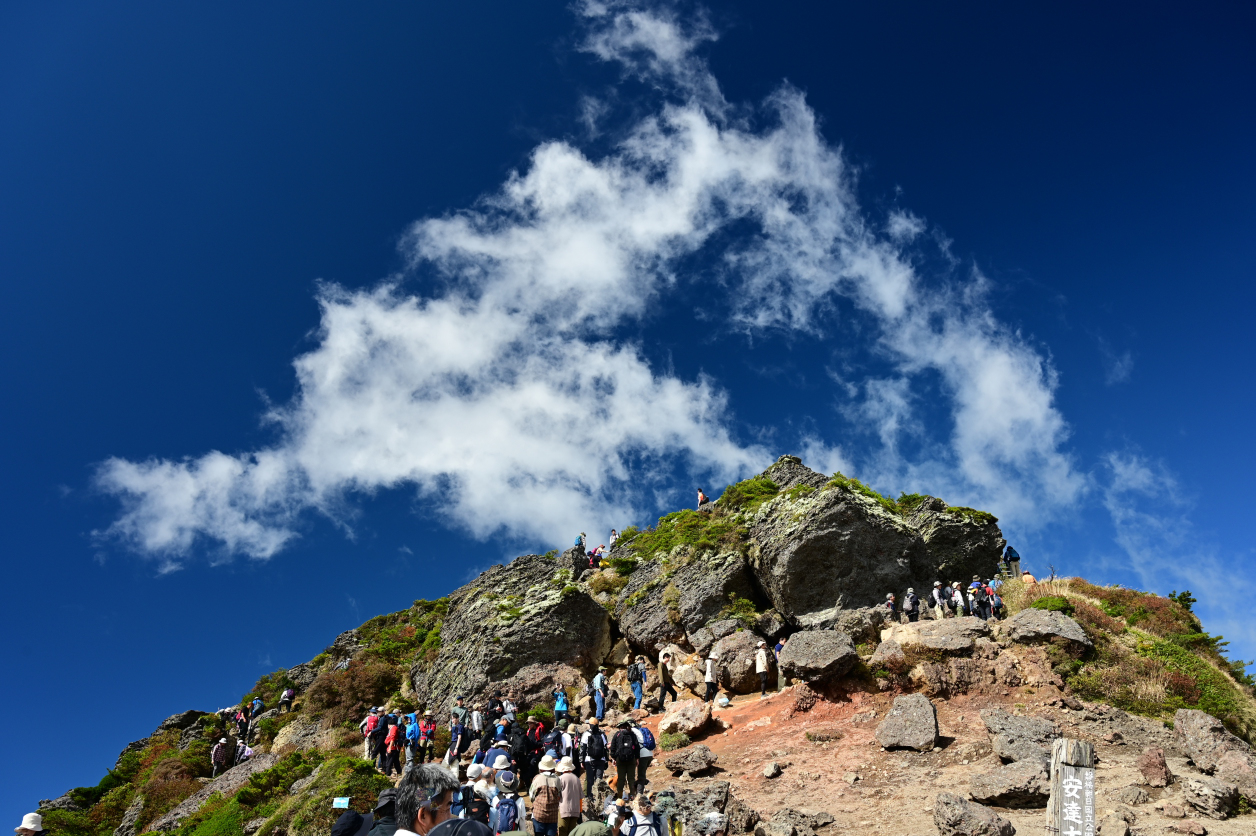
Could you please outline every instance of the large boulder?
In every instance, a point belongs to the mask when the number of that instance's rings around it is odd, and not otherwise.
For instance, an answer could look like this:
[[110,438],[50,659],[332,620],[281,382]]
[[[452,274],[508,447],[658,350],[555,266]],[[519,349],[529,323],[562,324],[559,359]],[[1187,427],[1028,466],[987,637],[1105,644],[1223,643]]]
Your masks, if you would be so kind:
[[703,772],[711,768],[719,758],[707,746],[700,744],[688,747],[668,757],[663,764],[674,773],[682,773],[691,775]]
[[932,750],[937,743],[939,732],[935,708],[928,698],[921,694],[910,694],[897,697],[886,717],[879,725],[875,734],[878,743],[886,749],[907,748],[923,752]]
[[888,610],[883,606],[871,606],[859,608],[843,610],[836,613],[832,628],[849,636],[856,643],[869,643],[878,641],[882,630],[889,620]]
[[676,558],[666,570],[659,562],[646,562],[632,574],[627,585],[619,594],[615,613],[621,631],[633,646],[655,655],[667,644],[684,640],[688,632],[696,632],[718,617],[729,604],[731,594],[758,603],[761,597],[755,587],[744,557],[740,551],[692,555],[685,563]]
[[1093,647],[1093,642],[1077,622],[1062,613],[1032,608],[1028,608],[1018,612],[1009,619],[1005,626],[1009,637],[1016,642],[1030,644],[1050,643],[1060,645],[1076,656]]
[[906,658],[901,646],[897,641],[887,640],[879,643],[876,649],[868,661],[868,667],[873,670],[882,669],[892,673],[903,673],[906,668]]
[[1180,709],[1174,715],[1174,735],[1182,750],[1201,772],[1216,776],[1236,785],[1241,793],[1249,798],[1256,798],[1256,757],[1246,743],[1225,729],[1224,724],[1213,716],[1198,710]]
[[611,648],[610,623],[606,610],[583,588],[569,583],[570,574],[556,559],[540,555],[528,555],[489,569],[449,596],[448,613],[441,628],[442,648],[434,662],[417,661],[410,670],[417,702],[435,711],[445,711],[458,694],[466,696],[473,702],[483,697],[492,684],[508,680],[530,665],[565,665],[591,676]]
[[691,736],[702,729],[711,720],[712,704],[700,699],[691,699],[672,704],[660,722],[659,727],[660,734],[677,734],[681,733]]
[[937,796],[934,807],[934,822],[941,836],[1014,836],[1016,831],[1011,823],[988,808],[950,793],[944,792]]
[[[711,651],[718,656],[718,665],[720,672],[720,684],[725,690],[735,694],[748,694],[759,690],[759,679],[755,669],[755,656],[758,642],[763,638],[750,630],[742,630],[726,636],[715,643]],[[793,644],[795,639],[791,638],[789,645]]]
[[1030,762],[1049,766],[1051,742],[1060,736],[1060,729],[1053,723],[1044,719],[1014,715],[1000,709],[982,709],[979,714],[991,737],[994,754],[1006,762]]
[[687,635],[689,643],[700,658],[705,658],[716,641],[743,628],[742,623],[736,619],[723,619],[710,623]]
[[974,775],[970,780],[970,793],[974,801],[984,804],[1012,808],[1046,808],[1050,797],[1050,780],[1041,763],[1033,761],[1023,761],[1000,766],[990,773]]
[[882,641],[892,640],[897,642],[903,647],[919,647],[949,655],[966,655],[975,649],[977,641],[989,635],[990,631],[988,623],[979,618],[968,616],[958,618],[902,624],[890,624],[880,632]]
[[674,790],[674,801],[673,816],[684,823],[686,832],[692,830],[696,833],[698,824],[708,813],[720,813],[726,816],[728,821],[728,833],[734,834],[751,832],[759,820],[759,815],[732,793],[729,781],[715,781],[700,789],[694,790],[684,789]]
[[1213,819],[1224,819],[1235,813],[1239,802],[1239,790],[1235,785],[1210,777],[1188,778],[1184,781],[1183,791],[1185,800],[1200,813]]
[[306,662],[287,670],[287,676],[294,684],[295,690],[299,693],[304,692],[312,683],[320,671],[318,666],[316,666],[310,662]]
[[171,716],[162,721],[154,732],[153,736],[172,730],[177,730],[181,731],[190,727],[198,721],[201,717],[206,715],[206,712],[194,710],[189,710]]
[[1167,764],[1163,749],[1156,747],[1147,749],[1139,755],[1136,761],[1136,766],[1141,773],[1146,784],[1151,787],[1162,788],[1172,783],[1174,777]]
[[810,682],[839,677],[849,672],[859,658],[851,639],[843,633],[832,631],[802,631],[792,635],[781,652],[779,661],[781,669],[788,677]]
[[[942,499],[928,496],[906,515],[906,520],[919,534],[929,553],[934,575],[923,588],[929,589],[933,580],[963,580],[976,574],[986,578],[993,574],[1006,544],[994,517],[964,508],[950,509]],[[923,584],[916,584],[918,590]]]

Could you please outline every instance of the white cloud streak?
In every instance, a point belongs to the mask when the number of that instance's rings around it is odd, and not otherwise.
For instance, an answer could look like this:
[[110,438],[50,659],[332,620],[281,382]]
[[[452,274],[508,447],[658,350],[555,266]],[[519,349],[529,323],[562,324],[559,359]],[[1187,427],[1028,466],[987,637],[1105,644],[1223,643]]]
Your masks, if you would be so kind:
[[[855,201],[851,176],[839,151],[825,141],[801,93],[785,86],[758,108],[734,111],[695,49],[715,34],[642,4],[586,2],[579,11],[589,30],[583,49],[666,91],[668,101],[626,133],[612,152],[594,160],[566,141],[536,147],[526,168],[470,209],[416,222],[402,245],[414,269],[439,273],[446,290],[421,298],[395,280],[365,291],[321,287],[322,319],[318,347],[296,360],[297,395],[271,414],[281,440],[266,450],[236,455],[215,452],[185,461],[105,461],[98,484],[123,502],[123,513],[106,533],[173,568],[203,540],[258,559],[271,556],[297,536],[301,515],[311,509],[344,521],[352,494],[408,486],[439,502],[448,519],[479,538],[499,531],[548,543],[599,520],[608,526],[640,516],[651,471],[677,456],[714,483],[765,466],[776,452],[737,442],[730,432],[726,396],[712,379],[684,380],[652,369],[637,347],[616,338],[616,328],[643,317],[686,277],[677,262],[718,242],[719,283],[737,330],[828,337],[825,314],[845,299],[870,326],[874,348],[893,373],[868,386],[864,410],[877,419],[882,453],[866,457],[865,467],[890,477],[921,479],[1026,522],[1074,502],[1086,485],[1063,450],[1068,428],[1053,402],[1056,374],[1034,348],[992,316],[979,274],[954,286],[931,287],[919,276],[905,247],[926,229],[923,221],[900,210],[885,225],[870,222]],[[938,380],[953,422],[946,439],[910,462],[898,453],[897,438],[919,430],[914,389],[925,379]],[[812,437],[799,441],[820,466],[848,462],[847,451]],[[748,227],[754,231],[726,245],[720,233]]]

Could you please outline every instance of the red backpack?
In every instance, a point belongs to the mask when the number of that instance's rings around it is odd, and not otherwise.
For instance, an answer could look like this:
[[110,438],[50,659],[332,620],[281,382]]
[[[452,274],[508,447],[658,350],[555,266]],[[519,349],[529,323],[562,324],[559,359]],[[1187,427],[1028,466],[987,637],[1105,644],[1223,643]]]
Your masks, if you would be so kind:
[[378,724],[379,718],[377,714],[372,714],[367,718],[365,736],[369,736],[374,731]]

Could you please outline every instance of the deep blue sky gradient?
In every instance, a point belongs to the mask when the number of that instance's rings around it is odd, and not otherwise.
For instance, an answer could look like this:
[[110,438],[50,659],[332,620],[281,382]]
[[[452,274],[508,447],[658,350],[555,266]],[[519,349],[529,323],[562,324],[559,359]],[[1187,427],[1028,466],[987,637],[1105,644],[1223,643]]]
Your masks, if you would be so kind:
[[[0,702],[0,806],[14,823],[40,799],[98,780],[121,748],[179,709],[215,709],[237,699],[261,673],[310,659],[340,631],[420,597],[438,597],[519,546],[469,540],[401,490],[360,498],[352,535],[313,515],[295,545],[263,564],[205,550],[182,571],[158,577],[153,563],[92,539],[116,517],[116,503],[91,491],[92,469],[109,455],[138,459],[254,449],[272,439],[259,420],[266,398],[282,403],[293,393],[292,357],[314,346],[317,280],[367,287],[402,267],[395,243],[411,221],[463,207],[497,186],[545,138],[579,137],[579,97],[615,85],[617,72],[573,51],[574,21],[562,3],[186,4],[44,3],[0,7],[0,351],[3,568],[10,606],[2,657],[11,682]],[[1231,557],[1237,574],[1255,571],[1246,503],[1253,466],[1251,333],[1256,233],[1256,15],[1244,4],[966,5],[863,3],[720,3],[709,60],[730,101],[759,101],[785,80],[805,91],[828,136],[860,167],[860,200],[873,212],[904,206],[950,237],[952,253],[992,279],[995,310],[1049,357],[1061,376],[1056,401],[1073,430],[1069,446],[1086,470],[1108,449],[1134,449],[1166,465],[1178,479],[1199,543]],[[835,405],[822,367],[832,357],[695,329],[666,310],[641,327],[644,354],[688,380],[704,370],[725,386],[740,430],[824,424]],[[1076,518],[1032,536],[1029,561],[1109,582],[1132,582],[1115,557],[1111,525],[1093,498]],[[37,717],[84,716],[86,733],[60,734]],[[1111,359],[1130,354],[1129,380],[1109,383]],[[632,85],[624,85],[623,119],[632,115]],[[896,494],[915,485],[876,485]]]

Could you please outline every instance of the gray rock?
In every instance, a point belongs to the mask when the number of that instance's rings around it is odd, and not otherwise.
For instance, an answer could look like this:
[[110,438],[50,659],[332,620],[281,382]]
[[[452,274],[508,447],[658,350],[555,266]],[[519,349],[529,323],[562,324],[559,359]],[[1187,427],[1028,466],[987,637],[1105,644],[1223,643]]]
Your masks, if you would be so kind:
[[701,819],[709,812],[723,813],[728,819],[730,834],[752,832],[761,818],[756,812],[735,796],[728,781],[715,781],[700,789],[673,789],[675,800],[674,816],[685,824],[685,831],[694,830]]
[[293,682],[295,690],[299,693],[303,693],[313,682],[316,679],[319,672],[319,668],[308,661],[287,670],[287,677]]
[[665,761],[665,766],[674,773],[680,773],[691,775],[703,772],[711,768],[719,758],[705,745],[698,744],[689,747],[668,757]]
[[260,817],[251,819],[243,824],[243,830],[244,836],[252,836],[252,834],[256,833],[266,821],[266,817]]
[[900,673],[906,671],[906,659],[900,644],[893,640],[888,640],[878,644],[877,648],[867,663],[870,669],[883,669],[895,673]]
[[691,736],[702,729],[710,721],[712,704],[700,699],[691,699],[672,704],[660,722],[659,729],[660,734],[676,734],[681,733]]
[[1098,830],[1100,836],[1130,836],[1130,830],[1129,825],[1122,816],[1112,814],[1105,817],[1100,824]]
[[879,725],[875,733],[877,741],[884,749],[907,748],[923,751],[931,751],[938,742],[938,726],[935,708],[928,698],[921,694],[909,694],[895,698],[893,705],[886,717]]
[[934,807],[934,822],[941,836],[1014,836],[1016,831],[1012,824],[988,808],[950,793],[943,792],[938,795]]
[[743,625],[737,619],[723,619],[707,625],[688,635],[688,641],[700,658],[705,658],[716,641],[741,629]]
[[782,671],[789,677],[811,682],[839,677],[849,672],[860,659],[850,638],[844,633],[833,631],[802,631],[792,635],[782,651],[779,660]]
[[835,613],[832,628],[849,636],[856,643],[870,643],[879,641],[881,631],[888,622],[888,611],[882,606],[872,606],[860,608],[840,610]]
[[1128,805],[1135,806],[1146,803],[1150,798],[1146,791],[1136,785],[1132,785],[1124,788],[1117,794],[1117,798],[1120,802]]
[[1050,794],[1050,782],[1046,772],[1038,762],[1026,761],[1001,766],[989,773],[974,775],[970,782],[970,790],[973,800],[983,804],[1013,808],[1044,808],[1048,805]]
[[1236,811],[1239,801],[1239,790],[1235,785],[1210,777],[1189,778],[1184,781],[1183,791],[1186,802],[1202,814],[1214,819],[1225,819]]
[[[997,520],[985,521],[967,514],[948,511],[945,501],[935,497],[929,497],[907,515],[907,520],[919,533],[927,548],[935,569],[924,588],[931,589],[932,580],[962,580],[978,574],[987,579],[996,569],[997,563],[1006,543],[997,525]],[[922,584],[916,584],[918,590]]]
[[1060,731],[1052,722],[1043,719],[1013,715],[1001,709],[982,709],[980,716],[991,736],[994,754],[1003,760],[1015,762],[1026,761],[1048,765],[1050,758],[1050,743],[1060,736]]
[[171,716],[162,721],[154,732],[154,736],[163,732],[173,730],[184,730],[196,723],[199,718],[206,715],[206,712],[193,710],[189,710]]
[[234,794],[247,783],[251,775],[274,766],[278,759],[274,754],[256,754],[252,759],[230,769],[205,785],[174,808],[159,818],[149,826],[148,831],[169,831],[177,829],[184,820],[198,809],[212,795],[216,792],[228,797]]
[[139,818],[141,814],[144,804],[144,796],[137,793],[125,812],[121,822],[114,832],[114,836],[135,836]]
[[1226,730],[1223,724],[1213,716],[1199,710],[1181,709],[1174,714],[1174,734],[1184,753],[1204,774],[1212,774],[1236,785],[1241,793],[1249,798],[1256,798],[1256,758],[1247,744]]
[[779,764],[775,760],[765,765],[763,772],[763,776],[769,779],[773,779],[780,776],[783,771]]
[[334,639],[332,644],[323,651],[331,657],[333,661],[340,662],[351,658],[366,647],[357,628],[342,632]]
[[1028,608],[1022,610],[1011,617],[1005,625],[1009,636],[1013,641],[1028,644],[1050,643],[1061,645],[1077,656],[1094,646],[1093,643],[1078,623],[1064,613]]
[[410,669],[417,702],[440,712],[452,705],[454,695],[463,694],[473,702],[483,698],[494,682],[505,681],[529,665],[566,665],[592,675],[611,647],[608,612],[584,588],[570,589],[558,560],[539,555],[527,555],[512,561],[508,566],[494,566],[449,596],[449,612],[441,628],[442,648],[434,663],[419,659]]
[[815,836],[815,829],[832,823],[833,817],[827,813],[814,814],[790,808],[783,808],[773,815],[768,828],[764,828],[762,824],[756,828],[756,836],[760,836],[760,831],[770,834],[781,833],[786,834],[791,832],[795,836]]
[[39,802],[39,808],[40,812],[54,810],[77,811],[82,809],[70,796],[68,792],[53,800],[44,799]]
[[314,783],[320,775],[323,765],[321,762],[308,777],[299,779],[292,784],[289,790],[289,794],[295,796],[299,796],[306,792]]
[[762,475],[775,483],[780,491],[784,492],[798,486],[803,485],[816,489],[823,487],[828,480],[826,476],[806,467],[798,457],[785,455],[780,457],[777,461],[765,471]]
[[779,639],[788,629],[788,624],[775,609],[770,609],[756,616],[754,627],[755,631],[766,637],[772,643]]
[[[755,655],[758,642],[763,638],[749,630],[742,630],[718,639],[711,651],[718,655],[718,664],[720,672],[720,684],[726,690],[735,694],[748,694],[759,690],[759,678],[755,670]],[[797,636],[790,638],[787,648],[795,643]]]

